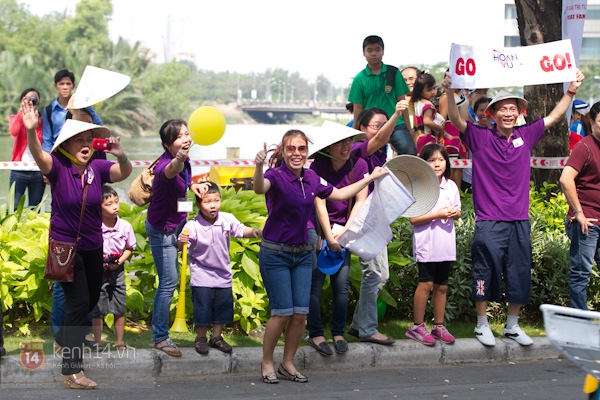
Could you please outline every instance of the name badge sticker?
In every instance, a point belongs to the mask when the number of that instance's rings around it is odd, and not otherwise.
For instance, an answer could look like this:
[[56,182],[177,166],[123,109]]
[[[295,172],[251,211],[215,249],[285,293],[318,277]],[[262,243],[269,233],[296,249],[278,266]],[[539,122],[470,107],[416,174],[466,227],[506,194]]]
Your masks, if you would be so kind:
[[177,212],[181,213],[185,213],[192,212],[193,210],[193,202],[188,200],[185,198],[179,198],[177,204]]
[[524,143],[523,139],[519,137],[513,140],[513,146],[516,148],[521,147]]

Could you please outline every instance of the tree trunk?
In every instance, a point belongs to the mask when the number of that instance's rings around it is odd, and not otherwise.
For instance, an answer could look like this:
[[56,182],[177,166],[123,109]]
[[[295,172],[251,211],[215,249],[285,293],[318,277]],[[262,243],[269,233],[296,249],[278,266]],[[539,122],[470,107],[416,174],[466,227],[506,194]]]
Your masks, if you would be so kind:
[[[522,46],[541,44],[562,39],[562,0],[515,0],[520,41]],[[524,96],[529,102],[527,109],[527,120],[531,121],[548,115],[564,94],[563,83],[527,86],[524,87]],[[566,119],[564,115],[557,123],[547,130],[545,135],[538,143],[533,150],[532,155],[540,157],[563,157],[569,155],[569,132]],[[543,186],[544,182],[558,184],[561,173],[561,169],[546,169],[532,168],[532,178],[537,189]],[[555,191],[560,190],[557,185]]]

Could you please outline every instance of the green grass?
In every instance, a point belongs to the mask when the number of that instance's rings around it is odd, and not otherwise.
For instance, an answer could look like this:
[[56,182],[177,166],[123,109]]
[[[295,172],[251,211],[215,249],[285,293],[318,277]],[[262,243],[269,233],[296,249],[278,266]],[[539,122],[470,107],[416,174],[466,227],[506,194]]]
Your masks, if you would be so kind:
[[[49,328],[31,327],[32,334],[25,336],[17,336],[17,333],[9,329],[4,329],[5,347],[9,355],[19,355],[21,344],[36,340],[43,341],[44,354],[53,354],[53,339]],[[391,320],[379,322],[378,329],[381,333],[399,340],[407,340],[405,333],[411,321],[405,320]],[[153,347],[151,330],[142,329],[140,333],[126,331],[124,337],[125,344],[130,348],[145,349]],[[229,330],[224,335],[226,340],[234,347],[258,347],[262,344],[261,339]],[[473,333],[475,322],[466,322],[452,321],[445,326],[457,338],[474,338]],[[191,330],[186,333],[171,332],[170,336],[179,347],[194,347],[195,333]],[[544,324],[536,324],[520,321],[520,327],[531,337],[545,336]],[[109,329],[105,327],[103,333],[103,344],[110,343],[114,345],[115,340],[114,333]],[[490,326],[496,337],[501,337],[503,324],[491,322]],[[346,340],[351,343],[359,341],[355,338],[346,334]],[[324,329],[327,340],[331,342],[331,337],[328,327]],[[283,346],[283,339],[278,343]],[[301,345],[306,344],[302,341]]]

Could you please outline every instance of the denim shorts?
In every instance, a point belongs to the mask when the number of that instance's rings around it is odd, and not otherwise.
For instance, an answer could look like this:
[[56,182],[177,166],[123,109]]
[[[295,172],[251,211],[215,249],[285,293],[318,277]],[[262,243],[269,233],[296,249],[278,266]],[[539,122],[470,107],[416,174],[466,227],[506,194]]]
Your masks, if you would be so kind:
[[290,316],[294,314],[308,314],[312,273],[312,252],[308,251],[297,253],[290,253],[266,248],[261,246],[259,254],[259,266],[265,288],[269,299],[271,316]]
[[233,321],[233,301],[232,288],[217,288],[201,287],[191,286],[193,307],[194,321],[196,327],[207,327],[213,324],[231,324]]

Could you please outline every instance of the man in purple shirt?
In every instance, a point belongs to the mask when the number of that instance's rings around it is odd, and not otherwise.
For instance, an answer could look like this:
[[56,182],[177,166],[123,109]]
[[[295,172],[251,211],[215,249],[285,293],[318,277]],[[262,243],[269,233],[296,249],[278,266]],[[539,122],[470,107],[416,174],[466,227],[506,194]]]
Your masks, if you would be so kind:
[[[501,90],[488,105],[487,111],[496,122],[492,128],[480,127],[464,120],[460,115],[453,96],[448,96],[448,114],[452,123],[461,133],[461,138],[473,153],[473,196],[476,224],[471,250],[474,267],[472,286],[472,298],[476,305],[477,316],[476,337],[485,346],[495,346],[495,340],[486,316],[488,301],[500,302],[502,279],[504,275],[508,308],[507,322],[502,334],[524,346],[534,343],[518,326],[519,308],[530,301],[531,272],[531,247],[529,213],[530,155],[534,146],[543,136],[545,130],[557,122],[565,113],[584,78],[583,74],[577,69],[575,78],[562,98],[547,116],[521,126],[516,126],[517,119],[527,106],[527,101],[520,97]],[[451,77],[448,72],[442,84],[446,91],[453,89]]]

